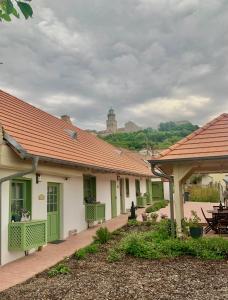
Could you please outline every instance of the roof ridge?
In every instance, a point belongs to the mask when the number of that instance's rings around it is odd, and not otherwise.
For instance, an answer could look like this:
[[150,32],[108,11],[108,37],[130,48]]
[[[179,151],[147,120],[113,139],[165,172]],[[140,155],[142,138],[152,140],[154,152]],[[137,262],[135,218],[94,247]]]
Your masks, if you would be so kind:
[[[15,99],[20,102],[22,102],[27,105],[28,105],[34,109],[39,111],[48,115],[54,119],[59,121],[60,122],[61,122],[66,125],[75,127],[75,128],[79,129],[76,125],[72,124],[70,124],[61,119],[61,118],[54,115],[53,115],[45,110],[42,109],[37,107],[34,105],[28,102],[13,95],[8,92],[4,91],[1,88],[0,90],[0,94],[1,92],[3,93],[9,96],[9,97],[13,97]],[[81,128],[80,130],[82,130]]]
[[186,142],[190,140],[204,131],[214,124],[218,121],[225,117],[228,117],[228,113],[224,113],[215,118],[211,121],[208,122],[203,126],[191,133],[187,136],[182,139],[173,145],[171,146],[167,149],[161,152],[159,156],[160,158],[165,156],[167,155],[174,150],[176,150],[179,146],[184,144]]

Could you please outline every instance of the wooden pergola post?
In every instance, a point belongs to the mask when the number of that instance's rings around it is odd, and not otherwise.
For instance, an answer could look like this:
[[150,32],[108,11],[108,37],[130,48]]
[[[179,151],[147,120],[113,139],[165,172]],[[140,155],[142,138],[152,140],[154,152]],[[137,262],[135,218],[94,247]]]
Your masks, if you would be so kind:
[[193,171],[193,167],[188,165],[175,165],[173,169],[174,181],[174,199],[175,211],[177,230],[177,236],[180,237],[182,236],[182,221],[184,218],[184,205],[183,192],[183,188],[182,188],[184,180],[185,180],[191,175]]

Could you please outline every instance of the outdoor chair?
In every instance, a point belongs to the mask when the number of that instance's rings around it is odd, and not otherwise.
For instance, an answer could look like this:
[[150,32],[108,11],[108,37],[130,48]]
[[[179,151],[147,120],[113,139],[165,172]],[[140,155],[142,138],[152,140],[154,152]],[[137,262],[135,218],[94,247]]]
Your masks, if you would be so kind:
[[202,208],[201,209],[202,213],[207,223],[207,225],[204,229],[204,233],[206,234],[211,230],[215,230],[213,231],[217,232],[217,229],[215,225],[216,222],[215,221],[213,218],[210,218],[206,217],[206,216]]

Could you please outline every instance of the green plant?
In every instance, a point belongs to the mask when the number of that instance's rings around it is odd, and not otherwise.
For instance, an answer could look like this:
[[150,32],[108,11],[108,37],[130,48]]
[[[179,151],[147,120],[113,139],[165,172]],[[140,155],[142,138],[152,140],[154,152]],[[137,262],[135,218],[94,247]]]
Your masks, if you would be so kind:
[[169,234],[165,232],[169,223],[162,221],[157,227],[154,231],[147,232],[133,233],[129,234],[121,240],[120,244],[118,249],[124,253],[130,255],[141,258],[150,259],[170,258],[175,257],[182,256],[186,255],[196,257],[203,259],[228,259],[228,240],[220,238],[204,238],[194,239],[190,238],[182,240],[175,238],[170,238]]
[[129,220],[128,221],[128,226],[139,226],[140,224],[140,222],[135,219],[131,219]]
[[155,212],[161,209],[161,208],[165,208],[168,205],[169,201],[167,200],[161,200],[154,202],[154,203],[146,208],[146,212],[148,213]]
[[188,224],[189,228],[192,228],[201,227],[200,222],[201,220],[198,216],[196,212],[197,211],[192,210],[191,213],[192,217],[190,219],[189,217]]
[[95,242],[97,242],[101,244],[105,244],[106,243],[111,239],[112,235],[107,228],[108,227],[103,227],[99,228],[96,232],[96,236],[93,237]]
[[154,212],[153,211],[150,215],[150,217],[153,223],[156,223],[158,218],[158,214]]
[[112,263],[113,262],[119,261],[121,260],[123,255],[122,256],[121,252],[116,249],[109,249],[107,258],[108,262]]
[[214,202],[214,203],[219,201],[219,191],[218,187],[214,184],[215,185],[207,186],[191,186],[189,189],[190,197],[190,201],[197,202]]
[[84,248],[85,252],[91,254],[97,253],[99,251],[99,247],[98,244],[93,243],[88,246]]
[[77,250],[74,255],[75,259],[80,260],[86,259],[85,258],[87,253],[85,249],[86,248],[82,248],[82,249]]
[[59,264],[52,268],[48,271],[48,275],[49,277],[53,277],[59,275],[63,275],[61,274],[65,275],[69,273],[70,273],[70,268],[66,265],[62,263]]

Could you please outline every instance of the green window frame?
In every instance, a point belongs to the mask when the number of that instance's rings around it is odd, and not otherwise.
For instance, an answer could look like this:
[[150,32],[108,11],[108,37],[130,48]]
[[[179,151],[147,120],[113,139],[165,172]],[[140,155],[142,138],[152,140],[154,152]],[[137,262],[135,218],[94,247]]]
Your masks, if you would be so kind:
[[137,179],[135,181],[136,195],[137,197],[141,195],[140,186],[140,181],[141,180]]
[[31,180],[29,179],[12,179],[10,183],[10,218],[11,220],[13,215],[20,215],[22,209],[26,209],[31,212]]
[[91,175],[84,175],[83,178],[83,185],[84,199],[84,203],[92,203],[96,202],[96,177]]
[[126,197],[129,197],[130,195],[130,189],[129,182],[129,178],[125,178],[126,192]]

